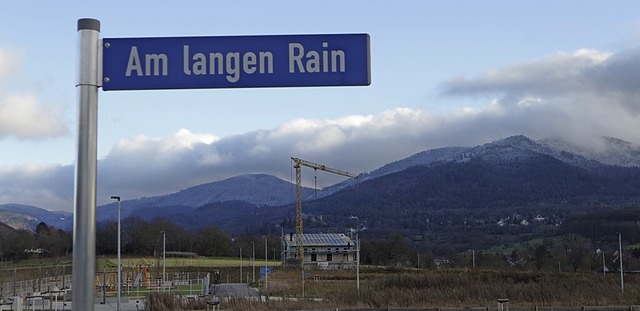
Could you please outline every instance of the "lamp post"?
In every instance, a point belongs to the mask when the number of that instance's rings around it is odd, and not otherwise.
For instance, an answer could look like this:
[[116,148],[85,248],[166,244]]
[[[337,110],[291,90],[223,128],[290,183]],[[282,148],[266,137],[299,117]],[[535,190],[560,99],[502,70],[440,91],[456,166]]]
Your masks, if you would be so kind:
[[621,233],[619,233],[619,250],[620,268],[620,274],[621,288],[621,292],[624,293],[624,282],[623,269],[622,254]]
[[265,235],[265,289],[269,288],[268,287],[268,264],[267,266],[268,254],[267,238]]
[[163,269],[162,280],[162,284],[163,292],[165,289],[165,285],[166,267],[166,243],[166,232],[164,231],[160,231],[160,232],[163,236]]
[[255,242],[251,242],[252,244],[252,282],[255,283]]
[[121,289],[121,196],[111,196],[110,199],[117,200],[118,204],[118,212],[117,235],[117,287],[118,285],[117,292],[117,311],[120,311]]
[[356,233],[356,241],[357,245],[356,256],[356,263],[357,283],[357,289],[359,293],[360,287],[360,278],[359,271],[360,253],[360,249],[359,232],[359,228],[358,231]]
[[359,218],[356,216],[351,215],[353,216],[348,217],[351,219],[355,219],[357,223],[356,236],[356,242],[355,240],[356,246],[356,267],[357,285],[357,289],[359,293],[360,287],[359,264],[360,259],[359,256],[360,250],[359,235],[360,227]]

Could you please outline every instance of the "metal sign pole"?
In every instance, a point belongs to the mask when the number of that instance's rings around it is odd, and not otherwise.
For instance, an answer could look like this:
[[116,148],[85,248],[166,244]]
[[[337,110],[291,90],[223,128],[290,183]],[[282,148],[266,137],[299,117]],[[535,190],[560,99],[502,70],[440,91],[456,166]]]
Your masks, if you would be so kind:
[[95,246],[95,218],[96,196],[97,156],[97,108],[98,88],[101,82],[100,63],[100,22],[95,19],[79,19],[77,28],[79,36],[79,72],[77,85],[79,105],[77,147],[77,157],[75,175],[75,194],[73,244],[73,268],[72,311],[94,311]]

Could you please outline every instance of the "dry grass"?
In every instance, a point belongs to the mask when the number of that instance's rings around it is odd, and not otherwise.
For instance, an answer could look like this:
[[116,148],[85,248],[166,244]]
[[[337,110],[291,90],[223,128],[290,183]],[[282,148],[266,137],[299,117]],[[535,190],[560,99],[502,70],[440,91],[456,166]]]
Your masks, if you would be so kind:
[[[370,307],[379,308],[432,308],[436,307],[495,306],[497,298],[509,298],[511,306],[583,306],[628,305],[637,304],[637,298],[640,293],[639,276],[629,275],[625,277],[625,294],[621,293],[619,275],[611,274],[605,277],[596,273],[547,273],[482,271],[478,272],[462,271],[423,271],[389,270],[387,271],[369,271],[361,273],[361,290],[357,291],[355,273],[351,271],[318,271],[307,277],[305,284],[305,299],[297,301],[272,301],[264,303],[241,300],[230,301],[222,304],[222,309],[241,310],[303,310]],[[275,297],[302,297],[302,290],[300,272],[280,271],[273,274],[269,280],[269,289],[265,294]],[[319,275],[320,281],[313,281],[313,275]],[[309,298],[322,298],[322,302],[313,301]]]

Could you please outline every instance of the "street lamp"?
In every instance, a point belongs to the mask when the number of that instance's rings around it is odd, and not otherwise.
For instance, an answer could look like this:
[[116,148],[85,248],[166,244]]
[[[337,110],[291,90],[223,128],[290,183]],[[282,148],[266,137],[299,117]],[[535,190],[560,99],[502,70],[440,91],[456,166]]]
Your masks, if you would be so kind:
[[267,264],[268,256],[267,239],[266,235],[265,238],[265,289],[269,288],[268,287],[268,268]]
[[356,216],[351,215],[353,216],[348,217],[351,219],[355,219],[357,223],[356,236],[356,264],[357,284],[357,289],[359,293],[360,287],[360,277],[359,273],[360,249],[359,235],[360,227],[359,218]]
[[165,285],[166,265],[166,241],[166,235],[165,231],[160,231],[160,232],[163,236],[163,269],[162,280],[162,284],[163,292],[165,289]]
[[252,246],[252,278],[252,282],[255,283],[255,242],[251,242]]
[[117,311],[120,311],[121,289],[121,196],[111,196],[110,199],[117,200],[118,204],[118,211],[117,234],[117,287],[118,285],[117,294]]

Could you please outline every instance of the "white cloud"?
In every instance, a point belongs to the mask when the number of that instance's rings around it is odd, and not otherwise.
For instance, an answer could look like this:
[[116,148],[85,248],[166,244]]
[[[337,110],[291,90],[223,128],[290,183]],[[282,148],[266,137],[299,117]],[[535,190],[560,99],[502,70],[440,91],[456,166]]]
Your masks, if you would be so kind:
[[62,210],[71,211],[73,207],[72,198],[74,192],[73,185],[73,167],[68,165],[64,166],[60,165],[26,165],[20,166],[4,167],[0,168],[0,203],[19,203],[32,205],[54,210]]
[[[355,173],[367,172],[387,163],[426,149],[447,146],[470,146],[521,133],[533,138],[562,137],[584,144],[603,135],[617,137],[634,142],[640,142],[638,105],[637,92],[639,65],[640,53],[635,50],[613,54],[589,50],[581,50],[573,53],[561,53],[529,63],[494,69],[475,78],[450,80],[442,84],[443,94],[472,97],[477,102],[477,95],[487,95],[487,100],[481,104],[438,114],[424,109],[398,108],[367,115],[352,115],[329,120],[297,119],[273,129],[260,130],[223,138],[204,133],[200,134],[183,129],[168,137],[158,138],[139,136],[120,141],[98,165],[98,201],[105,204],[113,193],[129,198],[165,194],[198,184],[250,173],[267,173],[289,180],[291,176],[291,155]],[[58,209],[68,209],[72,201],[73,170],[71,166],[0,169],[0,201],[21,203],[38,202],[44,197]],[[338,176],[324,174],[318,177],[320,187],[343,180]],[[312,173],[302,175],[311,185]]]
[[18,73],[19,64],[22,62],[22,58],[21,54],[14,50],[0,47],[0,80],[3,78],[7,78]]
[[0,48],[0,139],[7,137],[15,137],[19,139],[36,139],[56,137],[69,134],[69,131],[65,124],[61,111],[57,111],[39,102],[33,94],[25,93],[19,93],[6,91],[8,83],[13,82],[19,74],[19,69],[21,62],[21,57],[19,53],[11,50]]
[[[457,78],[444,82],[440,87],[444,95],[450,95],[470,97],[486,96],[496,98],[493,102],[493,109],[516,121],[524,110],[528,114],[521,120],[523,128],[528,125],[531,131],[547,135],[553,132],[583,140],[585,136],[597,137],[601,135],[620,136],[628,140],[638,140],[639,135],[632,129],[637,126],[640,110],[640,48],[611,53],[588,49],[583,49],[572,53],[560,53],[527,63],[489,70],[475,79]],[[545,120],[540,119],[544,115]]]
[[636,86],[640,85],[640,49],[623,51],[615,54],[588,49],[584,49],[571,53],[560,53],[527,63],[489,70],[476,79],[469,79],[461,77],[444,82],[440,87],[444,95],[470,96],[485,95],[493,96],[500,95],[500,105],[517,105],[525,102],[530,104],[533,97],[537,103],[547,100],[560,99],[561,101],[575,103],[581,100],[585,106],[595,105],[614,105],[623,107],[634,113],[640,112],[640,89]]
[[34,96],[30,94],[10,95],[4,95],[0,93],[0,138],[12,136],[22,139],[37,139],[42,138],[55,137],[68,134],[68,129],[63,121],[62,113],[54,111],[39,103]]
[[560,96],[570,93],[580,92],[587,88],[593,87],[593,79],[589,77],[589,72],[605,67],[613,54],[586,49],[570,53],[560,53],[527,63],[488,70],[476,79],[470,79],[459,77],[443,83],[441,87],[445,94],[465,96],[483,94],[503,94],[505,99],[514,99],[514,97],[538,96],[551,97]]

